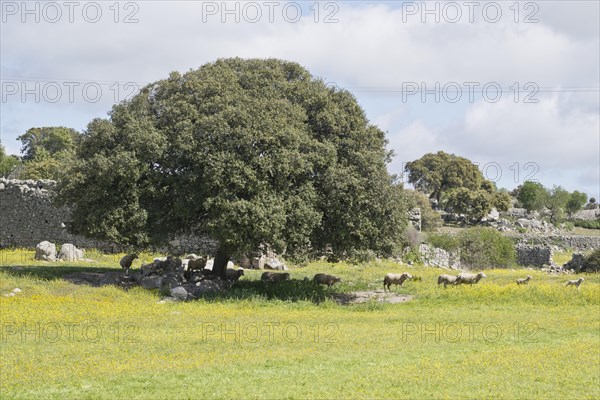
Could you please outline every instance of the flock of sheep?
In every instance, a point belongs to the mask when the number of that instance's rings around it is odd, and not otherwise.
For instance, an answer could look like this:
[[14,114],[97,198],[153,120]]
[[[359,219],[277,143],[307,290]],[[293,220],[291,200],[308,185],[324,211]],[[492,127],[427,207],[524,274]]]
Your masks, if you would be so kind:
[[[476,274],[470,273],[461,273],[455,276],[446,274],[439,275],[437,282],[438,286],[442,284],[446,287],[449,285],[474,284],[478,283],[481,279],[487,277],[482,271]],[[421,277],[415,277],[407,272],[399,274],[397,273],[390,273],[386,274],[383,281],[384,291],[391,290],[391,284],[401,286],[408,280],[421,280]],[[279,273],[267,271],[261,275],[261,281],[274,284],[290,279],[290,273]],[[342,281],[339,277],[322,273],[318,273],[313,277],[312,281],[317,284],[322,284],[330,287]],[[237,282],[244,273],[243,267],[238,269],[226,268],[226,279],[231,282]],[[132,263],[138,256],[134,254],[130,254],[123,257],[120,261],[121,266],[127,274]],[[565,286],[575,286],[578,290],[585,278],[581,277],[579,279],[567,281]],[[193,271],[199,267],[204,268],[206,261],[201,265],[194,265],[196,261],[200,262],[200,260],[190,260],[188,266],[188,270]],[[528,284],[533,277],[529,275],[524,278],[520,278],[516,280],[517,285]],[[308,277],[303,279],[308,282]]]

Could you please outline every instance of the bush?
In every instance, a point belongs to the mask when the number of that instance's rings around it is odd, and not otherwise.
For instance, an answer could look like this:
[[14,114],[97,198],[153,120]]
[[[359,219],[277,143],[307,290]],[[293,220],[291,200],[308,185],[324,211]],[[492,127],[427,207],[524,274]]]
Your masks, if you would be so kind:
[[435,247],[443,249],[447,251],[456,251],[459,247],[459,242],[456,236],[457,235],[453,235],[441,233],[429,233],[427,236],[427,243]]
[[600,248],[595,250],[585,258],[584,267],[584,271],[587,272],[600,272]]
[[496,230],[492,228],[482,227],[475,227],[464,230],[457,235],[460,251],[461,264],[466,266],[479,268],[500,267],[507,267],[515,264],[516,254],[513,241]]
[[574,226],[583,228],[592,229],[600,229],[600,219],[595,219],[597,220],[574,220],[573,222]]

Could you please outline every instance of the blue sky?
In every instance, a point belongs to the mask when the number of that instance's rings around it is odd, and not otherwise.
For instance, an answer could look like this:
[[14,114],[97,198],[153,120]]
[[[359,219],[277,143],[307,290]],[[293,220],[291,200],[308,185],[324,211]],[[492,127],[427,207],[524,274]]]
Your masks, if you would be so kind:
[[[403,163],[442,149],[477,161],[488,177],[510,190],[529,176],[548,186],[556,184],[600,198],[600,59],[599,2],[593,1],[477,2],[473,7],[464,2],[344,2],[228,2],[226,11],[221,2],[179,1],[156,1],[109,2],[29,2],[1,1],[0,45],[2,90],[0,132],[2,143],[13,155],[19,153],[20,143],[15,138],[31,127],[60,125],[82,130],[92,118],[104,117],[116,100],[122,100],[139,86],[166,77],[171,70],[184,72],[221,57],[275,57],[299,62],[317,76],[353,92],[372,122],[385,130],[396,157],[389,168],[392,173],[400,173]],[[422,98],[416,88],[434,89],[439,84],[439,102],[431,91]],[[457,90],[463,97],[454,101]]]

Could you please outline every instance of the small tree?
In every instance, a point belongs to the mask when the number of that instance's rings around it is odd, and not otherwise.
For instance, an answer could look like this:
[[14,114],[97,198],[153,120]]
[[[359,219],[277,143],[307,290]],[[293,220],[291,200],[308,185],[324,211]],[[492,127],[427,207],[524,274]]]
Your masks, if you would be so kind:
[[19,158],[13,155],[8,155],[5,150],[4,146],[0,145],[0,177],[7,177],[20,163]]
[[548,197],[548,193],[541,183],[537,182],[527,181],[517,189],[517,198],[521,205],[526,208],[528,212],[542,210],[546,204]]
[[588,196],[584,193],[575,191],[570,194],[570,195],[568,200],[566,204],[566,210],[570,218],[574,214],[582,209],[585,204]]
[[555,186],[550,191],[547,200],[546,205],[551,213],[551,220],[554,222],[558,222],[564,219],[564,215],[567,204],[570,198],[570,193],[560,186]]
[[467,188],[458,188],[449,192],[448,197],[446,202],[448,210],[455,213],[465,214],[471,220],[479,221],[485,217],[490,212],[493,205],[493,197],[488,191],[480,189],[478,190],[471,190]]

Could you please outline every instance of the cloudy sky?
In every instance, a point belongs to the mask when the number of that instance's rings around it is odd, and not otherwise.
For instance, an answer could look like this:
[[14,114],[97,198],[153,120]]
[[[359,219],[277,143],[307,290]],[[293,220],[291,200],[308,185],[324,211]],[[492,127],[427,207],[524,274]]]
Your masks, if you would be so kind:
[[82,131],[94,117],[104,117],[115,101],[123,100],[145,84],[167,77],[170,71],[184,72],[223,57],[273,57],[296,61],[329,83],[352,91],[372,122],[384,130],[396,155],[389,171],[400,174],[404,162],[415,160],[426,153],[442,150],[466,157],[478,163],[487,177],[510,190],[527,179],[537,179],[547,187],[555,184],[600,198],[600,183],[600,10],[598,1],[477,1],[473,2],[329,1],[264,2],[228,1],[163,1],[29,2],[1,0],[1,141],[10,153],[19,154],[20,144],[15,138],[33,126],[68,126]]

